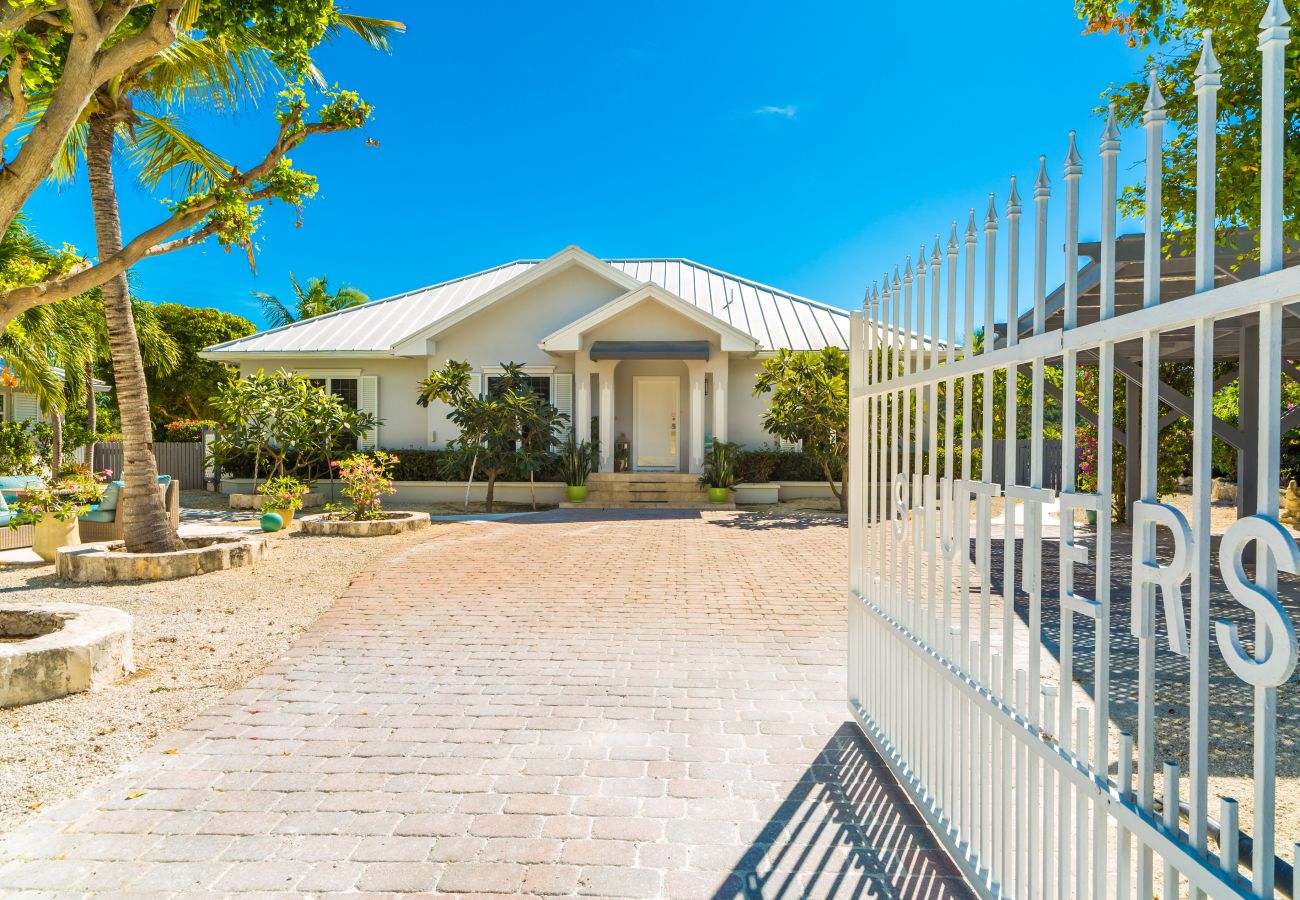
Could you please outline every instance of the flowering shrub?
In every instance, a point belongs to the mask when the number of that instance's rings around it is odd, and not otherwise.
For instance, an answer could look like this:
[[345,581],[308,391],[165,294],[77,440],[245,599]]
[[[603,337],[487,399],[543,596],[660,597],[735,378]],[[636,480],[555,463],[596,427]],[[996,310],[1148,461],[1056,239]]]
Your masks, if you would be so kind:
[[309,487],[297,479],[288,475],[269,479],[257,487],[257,493],[264,498],[260,510],[264,512],[286,510],[299,510],[302,506],[302,497],[310,491]]
[[395,493],[392,474],[400,459],[396,456],[382,450],[369,454],[357,453],[340,462],[333,463],[343,484],[342,493],[351,500],[353,505],[351,509],[342,511],[340,517],[360,521],[383,517],[381,505],[383,496]]
[[163,438],[168,442],[196,442],[202,440],[202,432],[204,428],[215,429],[220,425],[215,420],[203,419],[178,419],[166,424]]

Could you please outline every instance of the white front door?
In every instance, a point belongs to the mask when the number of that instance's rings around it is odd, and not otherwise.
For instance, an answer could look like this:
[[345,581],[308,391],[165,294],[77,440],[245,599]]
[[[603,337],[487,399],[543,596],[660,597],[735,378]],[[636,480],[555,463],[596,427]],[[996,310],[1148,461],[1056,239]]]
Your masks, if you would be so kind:
[[634,407],[633,444],[633,466],[637,469],[677,469],[679,465],[678,438],[680,385],[678,376],[633,376]]

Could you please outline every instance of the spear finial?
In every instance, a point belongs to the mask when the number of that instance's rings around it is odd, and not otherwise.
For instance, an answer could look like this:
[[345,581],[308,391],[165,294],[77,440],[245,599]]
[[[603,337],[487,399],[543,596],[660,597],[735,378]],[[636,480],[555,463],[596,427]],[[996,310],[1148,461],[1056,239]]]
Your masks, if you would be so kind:
[[903,280],[903,284],[911,284],[913,273],[910,254],[906,258]]
[[916,270],[918,274],[924,274],[927,269],[925,248],[924,244],[921,244],[918,256],[918,260]]
[[973,207],[970,209],[968,226],[965,235],[967,243],[975,243],[978,237],[978,233],[975,222],[975,211]]
[[1046,155],[1040,155],[1040,166],[1038,175],[1035,182],[1034,191],[1035,199],[1050,196],[1050,180],[1047,172],[1046,161]]
[[1077,136],[1075,130],[1069,131],[1069,143],[1065,165],[1065,174],[1067,178],[1080,175],[1082,172],[1082,160],[1077,147]]
[[1261,30],[1284,27],[1290,20],[1290,16],[1282,0],[1271,0],[1260,25]]
[[1159,86],[1157,72],[1153,69],[1150,74],[1148,95],[1143,107],[1145,115],[1144,119],[1148,121],[1154,121],[1154,117],[1158,115],[1163,121],[1164,115],[1165,99],[1162,94]]
[[998,224],[998,220],[996,211],[995,194],[991,192],[989,195],[989,204],[984,225],[986,231],[996,230]]
[[1112,100],[1108,106],[1107,122],[1101,138],[1101,153],[1119,152],[1120,146],[1119,140],[1120,134],[1117,123],[1117,104]]
[[1010,192],[1007,204],[1007,210],[1008,216],[1018,216],[1021,212],[1021,199],[1017,190],[1017,178],[1013,174],[1010,179]]
[[948,245],[948,250],[950,254],[956,254],[959,248],[958,229],[958,223],[954,219],[951,226],[951,233]]
[[934,248],[931,259],[932,267],[937,267],[941,265],[940,235],[936,234],[935,237]]
[[1212,30],[1207,28],[1203,32],[1203,47],[1199,62],[1195,70],[1195,74],[1198,79],[1210,75],[1217,75],[1220,70],[1220,64],[1214,52],[1212,44]]
[[901,288],[902,282],[900,278],[899,268],[896,263],[895,267],[894,280],[894,289],[896,293]]

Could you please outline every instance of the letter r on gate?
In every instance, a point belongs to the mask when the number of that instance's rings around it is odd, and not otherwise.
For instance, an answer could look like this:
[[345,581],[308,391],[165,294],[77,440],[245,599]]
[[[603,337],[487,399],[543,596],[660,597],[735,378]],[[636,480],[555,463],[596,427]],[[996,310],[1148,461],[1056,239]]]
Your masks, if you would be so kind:
[[[1162,593],[1171,651],[1184,656],[1190,655],[1182,597],[1182,585],[1190,571],[1191,560],[1188,550],[1191,538],[1189,525],[1179,510],[1171,506],[1149,501],[1139,501],[1133,507],[1132,580],[1132,634],[1140,639],[1151,638],[1155,632],[1155,607],[1157,589]],[[1174,547],[1173,560],[1167,565],[1161,566],[1156,559],[1156,526],[1164,526],[1172,535]]]

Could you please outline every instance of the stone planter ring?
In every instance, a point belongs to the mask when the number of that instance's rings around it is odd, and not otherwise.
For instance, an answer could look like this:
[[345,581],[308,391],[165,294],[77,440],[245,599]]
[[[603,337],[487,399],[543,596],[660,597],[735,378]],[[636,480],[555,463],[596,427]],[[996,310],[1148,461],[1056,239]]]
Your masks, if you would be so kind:
[[430,524],[430,514],[421,512],[393,511],[384,514],[383,518],[354,521],[331,518],[328,514],[314,515],[299,518],[300,532],[305,535],[353,537],[370,537],[390,535],[424,528]]
[[182,537],[186,549],[168,553],[126,553],[120,541],[90,544],[58,549],[55,564],[57,577],[78,582],[108,582],[173,579],[251,565],[267,553],[267,540],[259,536],[229,536]]

